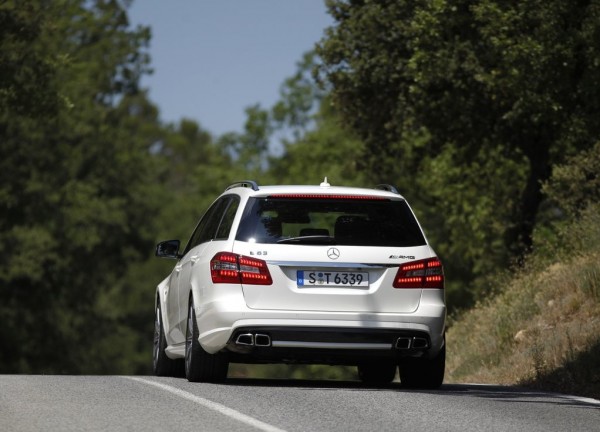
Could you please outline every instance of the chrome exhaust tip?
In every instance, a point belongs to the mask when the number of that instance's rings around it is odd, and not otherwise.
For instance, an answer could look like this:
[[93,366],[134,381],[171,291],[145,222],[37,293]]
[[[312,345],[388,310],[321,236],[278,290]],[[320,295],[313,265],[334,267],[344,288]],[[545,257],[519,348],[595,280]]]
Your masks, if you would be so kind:
[[256,334],[255,337],[255,346],[266,347],[272,346],[271,345],[271,339],[269,335],[261,334]]
[[418,349],[423,349],[428,348],[428,342],[426,338],[418,337],[414,337],[412,343],[412,347]]
[[395,347],[398,349],[410,349],[411,345],[411,338],[409,337],[399,337],[396,342]]
[[254,341],[254,335],[250,333],[245,333],[247,334],[241,334],[236,338],[235,345],[253,346],[255,342]]

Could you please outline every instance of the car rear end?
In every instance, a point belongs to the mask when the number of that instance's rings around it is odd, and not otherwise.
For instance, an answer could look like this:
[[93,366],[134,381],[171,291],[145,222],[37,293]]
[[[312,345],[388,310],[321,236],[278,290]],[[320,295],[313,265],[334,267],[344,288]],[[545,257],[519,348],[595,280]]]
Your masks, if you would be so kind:
[[252,191],[244,191],[244,200],[231,251],[216,254],[211,262],[211,277],[215,284],[241,285],[242,296],[210,304],[216,311],[204,314],[215,330],[203,340],[214,349],[226,348],[234,362],[293,362],[358,365],[367,361],[401,362],[404,358],[433,358],[443,349],[445,328],[444,277],[441,263],[428,243],[412,211],[403,197],[391,190],[327,187],[265,187]]

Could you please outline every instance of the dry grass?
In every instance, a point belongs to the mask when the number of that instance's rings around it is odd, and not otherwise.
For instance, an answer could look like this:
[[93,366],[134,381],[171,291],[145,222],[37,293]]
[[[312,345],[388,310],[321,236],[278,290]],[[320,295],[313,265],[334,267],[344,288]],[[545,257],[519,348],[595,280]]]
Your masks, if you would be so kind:
[[449,353],[446,382],[471,382],[525,385],[556,391],[565,391],[600,398],[600,359],[598,355],[600,343],[600,253],[593,252],[551,265],[541,270],[530,270],[514,276],[501,294],[467,312],[450,326],[447,336]]

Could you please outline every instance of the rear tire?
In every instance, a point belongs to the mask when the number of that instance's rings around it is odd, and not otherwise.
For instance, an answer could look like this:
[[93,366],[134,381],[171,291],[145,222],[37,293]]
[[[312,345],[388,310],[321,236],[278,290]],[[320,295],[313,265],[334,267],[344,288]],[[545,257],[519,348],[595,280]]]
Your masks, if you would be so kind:
[[435,357],[431,359],[413,358],[405,360],[400,366],[399,370],[402,387],[418,389],[438,389],[443,383],[445,368],[446,348],[445,343],[443,347]]
[[222,382],[226,379],[229,365],[226,355],[220,353],[214,354],[210,354],[203,350],[199,342],[199,332],[194,307],[193,299],[190,298],[188,311],[188,315],[186,333],[185,360],[185,375],[189,382],[208,382],[217,383]]
[[154,345],[153,348],[153,371],[156,376],[183,377],[184,375],[184,359],[170,359],[165,352],[167,345],[162,318],[160,304],[160,299],[157,299],[155,314]]
[[397,367],[396,364],[390,363],[365,363],[357,366],[358,376],[363,383],[373,385],[383,385],[391,383],[395,376]]

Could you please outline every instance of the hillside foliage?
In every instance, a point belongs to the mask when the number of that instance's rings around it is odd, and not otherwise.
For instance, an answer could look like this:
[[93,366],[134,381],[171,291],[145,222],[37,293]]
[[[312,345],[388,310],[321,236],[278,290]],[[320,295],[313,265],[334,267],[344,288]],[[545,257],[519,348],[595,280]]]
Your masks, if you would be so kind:
[[498,279],[503,286],[498,295],[480,302],[451,325],[447,337],[450,350],[448,369],[448,381],[461,382],[483,382],[521,385],[600,398],[600,371],[597,366],[600,362],[600,205],[598,198],[600,188],[597,179],[599,171],[589,167],[597,167],[600,162],[600,146],[596,146],[555,169],[555,174],[544,187],[551,198],[563,204],[563,217],[552,224],[555,235],[536,237],[534,252],[528,256],[526,265],[514,272],[502,274]]

